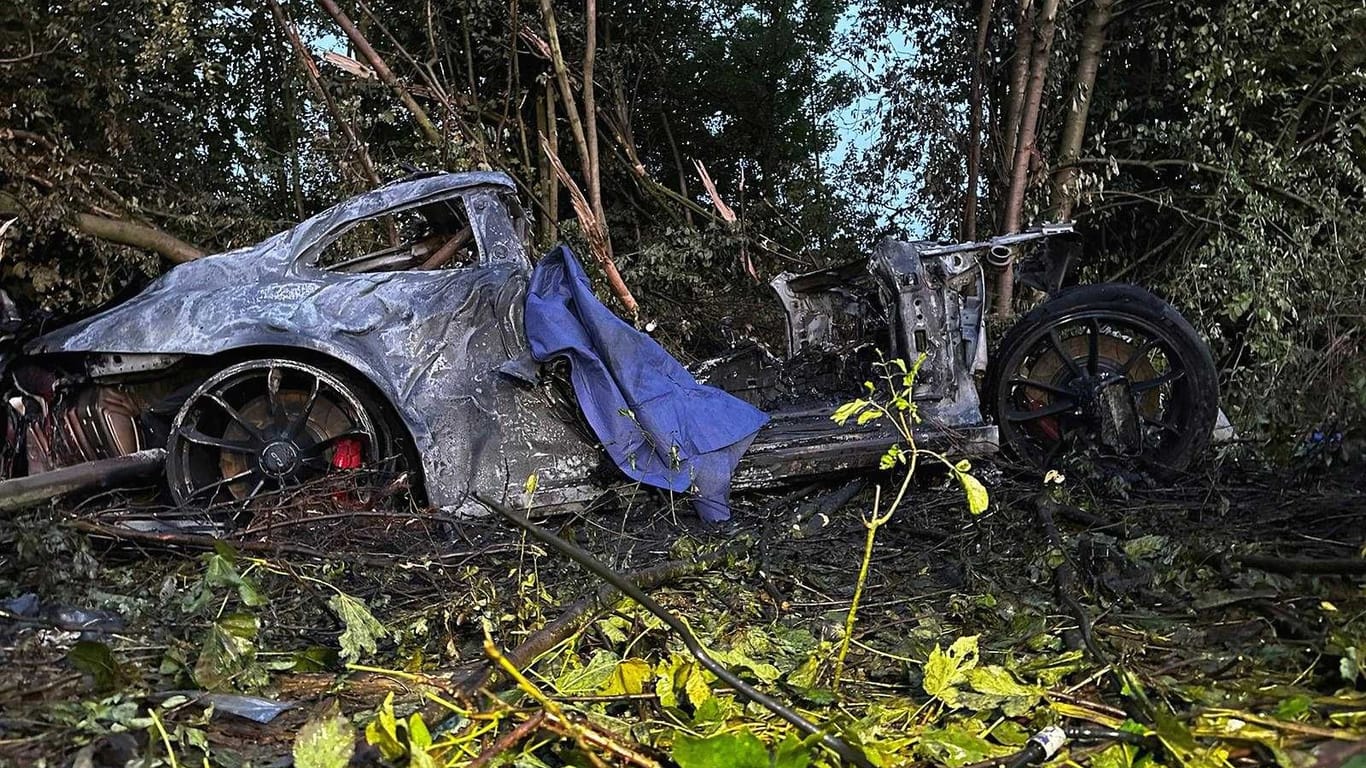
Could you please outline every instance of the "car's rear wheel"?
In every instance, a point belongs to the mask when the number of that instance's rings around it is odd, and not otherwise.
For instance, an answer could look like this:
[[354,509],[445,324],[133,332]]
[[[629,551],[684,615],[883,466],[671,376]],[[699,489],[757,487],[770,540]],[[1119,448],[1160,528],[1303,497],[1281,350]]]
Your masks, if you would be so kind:
[[1137,462],[1159,472],[1186,469],[1209,444],[1218,409],[1217,373],[1208,349],[1189,323],[1168,304],[1140,287],[1104,283],[1070,289],[1026,314],[1005,336],[989,368],[984,398],[997,420],[1003,447],[1019,458],[1047,467],[1079,449]]
[[209,377],[186,400],[172,422],[167,449],[168,484],[175,500],[182,506],[204,507],[226,503],[245,504],[265,494],[296,488],[327,474],[362,468],[393,469],[401,452],[384,409],[368,396],[364,387],[349,383],[343,376],[312,364],[282,359],[260,359],[234,364]]

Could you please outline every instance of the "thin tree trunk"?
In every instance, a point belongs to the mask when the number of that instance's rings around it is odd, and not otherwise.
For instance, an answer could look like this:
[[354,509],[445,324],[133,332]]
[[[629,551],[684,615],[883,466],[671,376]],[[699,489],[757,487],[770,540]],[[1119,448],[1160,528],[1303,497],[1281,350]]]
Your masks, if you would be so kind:
[[439,148],[446,144],[441,133],[435,126],[426,112],[414,99],[371,45],[363,34],[337,5],[334,0],[319,0],[320,5],[345,33],[355,48],[367,61],[381,81],[391,88],[413,117],[423,134],[432,145]]
[[[1003,221],[1003,232],[1010,233],[1019,231],[1031,157],[1034,152],[1038,120],[1051,45],[1056,26],[1056,18],[1059,0],[1043,0],[1039,15],[1038,32],[1030,57],[1029,77],[1020,116],[1019,132],[1016,140],[1010,184]],[[1008,316],[1012,313],[1013,291],[1013,266],[1008,264],[1001,274],[997,296],[996,310],[999,315]]]
[[[560,201],[560,190],[559,183],[552,165],[547,156],[546,163],[549,184],[547,206],[550,212],[551,219],[549,228],[550,240],[554,240],[558,231],[558,221]],[[555,87],[553,83],[546,82],[546,99],[547,133],[545,137],[551,148],[552,152],[557,154],[560,146],[556,110],[556,104]]]
[[585,17],[586,41],[583,65],[583,109],[588,155],[586,183],[588,187],[589,199],[601,223],[605,224],[601,195],[596,98],[596,87],[594,77],[596,50],[596,33],[597,19],[596,0],[586,0]]
[[[558,184],[545,153],[537,153],[537,173],[538,177],[537,194],[541,200],[541,207],[545,214],[538,223],[537,232],[538,240],[545,245],[549,245],[553,237],[551,218],[551,192]],[[552,96],[553,92],[547,83],[547,88],[536,101],[536,124],[538,136],[550,136],[549,121],[554,119]]]
[[970,114],[969,119],[966,191],[962,232],[962,239],[971,241],[977,238],[977,214],[979,173],[981,149],[982,91],[987,43],[989,37],[994,0],[982,0],[979,12],[969,99]]
[[1053,206],[1052,217],[1055,221],[1070,219],[1078,196],[1076,182],[1078,175],[1077,162],[1085,135],[1089,109],[1102,52],[1106,41],[1106,32],[1116,0],[1094,0],[1086,19],[1080,43],[1080,51],[1076,68],[1074,89],[1062,130],[1058,155],[1058,168],[1053,177],[1051,194]]
[[[679,191],[683,198],[688,199],[689,195],[685,170],[678,147],[667,116],[661,108],[659,113],[663,124],[666,138],[669,144],[678,175]],[[687,223],[689,227],[693,227],[694,223],[691,209],[685,207],[684,210]]]
[[550,0],[539,0],[546,26],[552,64],[560,93],[560,98],[564,105],[575,143],[581,159],[581,169],[585,179],[589,178],[590,158],[586,136],[569,80],[567,68],[559,40],[557,22]]
[[1003,131],[1004,148],[1001,167],[1005,169],[1012,168],[1024,99],[1024,95],[1029,74],[1030,52],[1033,39],[1033,0],[1018,0],[1015,24],[1016,42],[1009,87],[1009,99]]

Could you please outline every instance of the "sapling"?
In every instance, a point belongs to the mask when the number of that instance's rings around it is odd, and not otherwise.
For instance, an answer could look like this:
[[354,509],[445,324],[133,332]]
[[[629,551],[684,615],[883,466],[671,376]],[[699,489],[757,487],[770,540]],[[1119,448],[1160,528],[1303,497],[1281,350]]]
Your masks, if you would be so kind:
[[927,355],[922,353],[909,368],[902,358],[879,362],[881,387],[870,381],[864,383],[868,398],[858,398],[839,407],[831,418],[843,427],[852,418],[860,426],[883,418],[892,424],[899,436],[880,459],[880,470],[887,471],[902,467],[903,473],[896,493],[884,509],[882,502],[882,484],[875,486],[873,509],[861,519],[866,530],[864,549],[837,657],[832,687],[838,691],[856,621],[856,616],[866,583],[877,532],[898,510],[904,499],[922,456],[941,463],[955,475],[964,490],[970,513],[975,515],[985,511],[989,502],[987,491],[980,481],[970,473],[971,467],[967,460],[952,463],[944,454],[917,446],[914,429],[920,420],[913,393],[916,378]]

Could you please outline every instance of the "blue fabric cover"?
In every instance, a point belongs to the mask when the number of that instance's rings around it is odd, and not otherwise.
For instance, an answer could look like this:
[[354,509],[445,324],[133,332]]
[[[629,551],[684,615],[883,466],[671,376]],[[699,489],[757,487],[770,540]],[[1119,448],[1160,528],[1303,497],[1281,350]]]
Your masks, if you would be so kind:
[[719,389],[699,384],[684,367],[652,339],[625,323],[596,298],[580,263],[563,244],[536,263],[526,301],[525,326],[533,357],[542,362],[561,355],[570,360],[572,385],[586,419],[616,465],[629,477],[647,484],[681,493],[694,490],[697,511],[704,521],[729,520],[730,478],[738,461],[768,418],[762,411]]

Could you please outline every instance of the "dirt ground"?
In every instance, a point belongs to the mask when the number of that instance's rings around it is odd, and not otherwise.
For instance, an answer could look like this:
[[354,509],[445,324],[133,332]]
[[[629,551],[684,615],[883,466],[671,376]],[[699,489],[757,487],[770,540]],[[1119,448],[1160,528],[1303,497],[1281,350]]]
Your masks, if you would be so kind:
[[[625,494],[588,513],[545,523],[619,572],[669,571],[648,593],[685,622],[719,660],[750,683],[862,750],[872,765],[992,765],[1018,752],[1030,735],[1051,724],[1067,725],[1072,738],[1052,764],[1095,766],[1366,766],[1366,616],[1366,482],[1357,468],[1289,474],[1226,460],[1216,468],[1172,482],[1080,474],[1055,485],[1007,466],[978,466],[992,497],[987,513],[972,517],[954,480],[925,472],[901,512],[878,532],[841,674],[836,674],[862,557],[873,486],[831,510],[840,483],[739,497],[734,530],[703,530],[683,503],[646,493]],[[704,670],[662,622],[628,601],[589,613],[518,680],[499,674],[470,689],[474,675],[600,587],[598,579],[499,520],[460,522],[405,507],[402,494],[316,488],[273,502],[223,545],[189,528],[171,536],[126,532],[150,514],[136,494],[107,496],[0,520],[0,764],[22,766],[240,766],[351,765],[567,765],[794,766],[839,764],[834,755]]]

